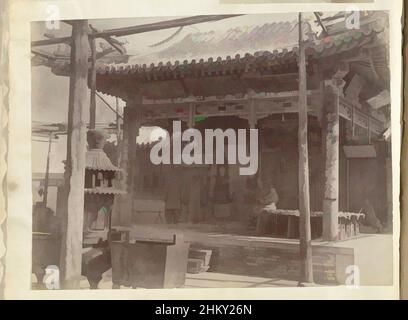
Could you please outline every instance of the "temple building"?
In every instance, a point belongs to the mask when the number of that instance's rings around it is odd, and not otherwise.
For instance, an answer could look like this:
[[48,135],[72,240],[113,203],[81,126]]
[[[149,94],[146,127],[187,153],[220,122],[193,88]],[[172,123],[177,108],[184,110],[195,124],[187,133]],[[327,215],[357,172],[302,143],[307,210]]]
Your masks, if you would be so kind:
[[[246,200],[254,188],[250,184],[262,185],[263,190],[274,189],[278,195],[277,210],[290,212],[298,210],[298,146],[297,141],[298,113],[298,48],[287,45],[296,44],[297,34],[294,22],[281,22],[217,32],[190,34],[161,52],[139,59],[143,61],[149,58],[156,63],[99,64],[97,74],[97,90],[105,94],[119,97],[125,101],[123,150],[120,164],[125,173],[122,180],[128,192],[118,204],[113,220],[120,224],[152,223],[158,219],[139,209],[143,200],[161,202],[165,197],[167,176],[172,167],[152,164],[149,158],[150,146],[136,146],[136,137],[141,126],[156,126],[171,132],[173,120],[181,120],[184,128],[193,127],[202,131],[210,128],[259,129],[259,170],[254,178],[238,175],[238,165],[226,165],[223,174],[227,176],[229,196],[227,200],[229,213],[225,215],[226,222],[248,221],[249,211]],[[308,105],[308,131],[310,174],[310,204],[316,218],[332,214],[341,216],[348,213],[362,213],[368,201],[383,225],[391,225],[390,141],[383,135],[387,131],[390,111],[387,27],[385,22],[386,16],[379,12],[363,15],[359,30],[350,30],[345,27],[344,16],[333,20],[326,33],[317,35],[309,24],[306,46]],[[217,202],[215,189],[220,173],[220,165],[183,166],[180,175],[184,204],[180,222],[211,223]],[[324,233],[324,225],[317,223],[312,232],[318,237]],[[241,232],[248,231],[247,225],[243,223]]]

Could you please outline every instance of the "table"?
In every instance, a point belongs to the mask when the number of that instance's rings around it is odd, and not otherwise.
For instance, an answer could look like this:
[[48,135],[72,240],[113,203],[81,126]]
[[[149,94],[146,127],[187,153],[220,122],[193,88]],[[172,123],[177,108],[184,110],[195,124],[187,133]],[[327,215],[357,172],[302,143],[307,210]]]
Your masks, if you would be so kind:
[[[272,210],[265,209],[261,211],[258,217],[257,226],[257,234],[285,238],[299,238],[299,210],[276,209]],[[338,216],[339,221],[338,240],[341,240],[352,237],[359,234],[359,221],[365,217],[364,213],[340,212]],[[312,239],[316,239],[322,237],[323,227],[323,212],[319,211],[311,212],[311,233]]]

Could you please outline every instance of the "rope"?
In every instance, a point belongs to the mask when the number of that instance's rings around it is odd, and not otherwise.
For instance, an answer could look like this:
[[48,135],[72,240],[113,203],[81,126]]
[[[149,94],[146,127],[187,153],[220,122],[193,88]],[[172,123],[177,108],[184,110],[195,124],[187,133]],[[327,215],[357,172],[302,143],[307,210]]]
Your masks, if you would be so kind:
[[179,34],[182,31],[183,27],[182,25],[181,27],[180,27],[171,35],[167,38],[157,43],[150,45],[148,46],[151,47],[156,47],[161,45],[169,41]]

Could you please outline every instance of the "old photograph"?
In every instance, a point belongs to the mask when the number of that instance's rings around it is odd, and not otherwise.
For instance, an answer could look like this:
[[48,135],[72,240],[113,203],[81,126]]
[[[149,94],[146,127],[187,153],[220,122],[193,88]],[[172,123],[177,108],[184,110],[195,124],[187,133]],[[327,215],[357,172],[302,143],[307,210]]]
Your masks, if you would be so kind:
[[389,11],[235,14],[76,20],[36,21],[31,23],[32,211],[32,290],[62,289],[245,288],[327,286],[390,286],[394,285],[392,168],[389,17]]

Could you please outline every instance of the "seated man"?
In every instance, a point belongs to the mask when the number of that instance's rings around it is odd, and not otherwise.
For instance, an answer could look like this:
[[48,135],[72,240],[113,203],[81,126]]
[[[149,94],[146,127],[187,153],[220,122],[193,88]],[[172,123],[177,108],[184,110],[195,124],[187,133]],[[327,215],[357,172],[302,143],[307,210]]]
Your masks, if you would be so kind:
[[258,206],[255,208],[257,216],[257,222],[256,231],[258,235],[264,234],[266,230],[266,227],[268,219],[267,213],[276,210],[276,205],[279,201],[279,197],[274,187],[271,187],[266,194],[263,194],[258,200]]
[[383,231],[383,227],[375,212],[375,210],[369,198],[367,196],[365,200],[365,205],[363,213],[365,214],[365,217],[363,221],[363,225],[359,227],[362,233],[380,233]]

